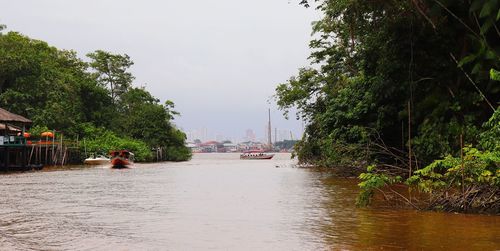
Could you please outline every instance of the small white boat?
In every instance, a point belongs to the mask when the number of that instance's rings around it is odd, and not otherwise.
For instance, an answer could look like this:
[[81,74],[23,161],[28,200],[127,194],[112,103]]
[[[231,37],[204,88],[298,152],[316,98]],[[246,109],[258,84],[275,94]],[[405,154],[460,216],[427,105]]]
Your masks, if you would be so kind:
[[241,154],[240,155],[240,159],[253,159],[257,160],[262,159],[272,159],[274,156],[274,154],[266,153],[262,151],[249,151]]
[[93,165],[105,165],[110,163],[110,159],[102,155],[94,155],[84,160],[84,164]]

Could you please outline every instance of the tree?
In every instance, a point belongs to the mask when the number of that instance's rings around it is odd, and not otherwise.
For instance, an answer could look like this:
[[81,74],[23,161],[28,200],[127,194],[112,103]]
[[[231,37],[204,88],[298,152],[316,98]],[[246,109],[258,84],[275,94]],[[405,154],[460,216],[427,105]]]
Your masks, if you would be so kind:
[[[464,1],[430,1],[406,1],[395,3],[391,1],[364,2],[360,1],[315,1],[325,16],[312,26],[316,35],[310,43],[312,66],[300,70],[297,76],[278,86],[276,92],[278,104],[285,112],[292,107],[297,107],[300,116],[308,122],[305,138],[298,146],[303,152],[304,160],[324,161],[336,159],[342,150],[357,145],[365,150],[368,143],[378,141],[389,148],[406,153],[411,139],[413,153],[421,164],[430,163],[433,159],[452,152],[460,146],[456,136],[463,132],[468,143],[477,143],[482,123],[490,117],[493,111],[490,100],[500,100],[500,88],[492,83],[488,76],[488,70],[499,67],[500,48],[493,46],[499,37],[495,23],[491,21],[498,6],[494,1],[475,0],[471,5]],[[363,152],[364,159],[388,162],[387,156],[370,154],[380,150]],[[351,156],[357,159],[362,151],[346,151],[343,156]],[[406,122],[410,116],[411,134],[409,138]]]
[[76,57],[76,52],[59,50],[42,41],[34,40],[15,32],[10,32],[0,37],[0,105],[14,112],[31,118],[35,124],[73,133],[76,131],[76,125],[83,120],[79,91],[80,85],[92,84],[92,80],[86,72],[86,64]]
[[120,122],[120,130],[124,135],[128,135],[132,138],[139,139],[145,142],[152,148],[161,148],[166,150],[166,160],[172,160],[179,161],[190,157],[190,153],[185,146],[185,142],[186,138],[185,134],[176,128],[171,123],[172,118],[180,113],[173,110],[175,104],[171,101],[165,102],[165,105],[160,104],[160,101],[143,88],[130,88],[129,91],[122,95],[121,106],[123,110],[121,112],[125,115]]
[[100,50],[93,52],[86,55],[93,60],[90,65],[95,71],[95,75],[97,80],[102,86],[107,88],[109,91],[114,104],[120,99],[121,95],[125,93],[131,86],[134,79],[133,75],[129,72],[127,72],[130,67],[133,63],[128,55],[124,54],[125,55],[114,54]]
[[[494,182],[480,183],[481,179],[497,179],[493,173],[498,170],[498,110],[494,115],[496,103],[500,98],[500,86],[493,81],[500,66],[499,30],[498,25],[500,4],[497,0],[448,1],[426,0],[398,1],[336,1],[316,0],[317,7],[325,16],[313,24],[314,38],[310,43],[312,65],[300,70],[297,76],[278,86],[276,92],[278,104],[285,112],[292,107],[297,107],[300,116],[308,122],[304,138],[296,145],[299,161],[335,168],[348,166],[353,170],[368,166],[367,173],[361,174],[362,201],[366,202],[376,190],[390,184],[403,182],[411,176],[421,176],[417,179],[418,187],[431,180],[439,184],[446,184],[447,189],[444,194],[462,189],[455,182],[473,177],[473,190],[488,195],[498,193],[498,184]],[[485,163],[461,164],[467,157],[473,162],[482,158]],[[444,161],[451,164],[432,173]],[[464,145],[474,145],[473,151],[467,152]],[[308,6],[312,1],[305,0],[300,3]],[[463,151],[466,155],[461,159],[453,156],[460,156]],[[475,173],[471,176],[464,174],[470,171]],[[451,185],[449,181],[450,176],[455,183]]]
[[[163,104],[144,88],[131,88],[134,77],[127,70],[133,63],[127,55],[116,55],[102,51],[90,53],[91,63],[83,62],[74,51],[60,50],[40,40],[35,40],[14,31],[0,35],[0,106],[15,113],[26,116],[32,120],[35,128],[46,128],[64,132],[66,139],[87,139],[93,150],[108,150],[114,148],[128,148],[138,152],[140,160],[152,160],[152,149],[161,149],[165,160],[183,161],[190,158],[190,151],[185,145],[185,134],[173,126],[171,121],[178,113],[174,110],[174,102],[168,101]],[[123,139],[118,141],[119,136]]]
[[0,36],[0,93],[1,93],[8,88],[15,85],[17,79],[25,77],[39,73],[41,65],[41,62],[44,52],[49,49],[47,45],[40,41],[32,40],[18,33],[10,32],[8,34]]

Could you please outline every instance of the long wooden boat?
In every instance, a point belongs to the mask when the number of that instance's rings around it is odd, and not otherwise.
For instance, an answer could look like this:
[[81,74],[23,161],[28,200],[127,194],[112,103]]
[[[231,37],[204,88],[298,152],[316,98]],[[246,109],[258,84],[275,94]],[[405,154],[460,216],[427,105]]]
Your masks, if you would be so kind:
[[121,150],[117,151],[111,151],[110,153],[111,159],[111,163],[113,168],[126,168],[132,165],[134,160],[134,154],[131,152],[127,150]]
[[266,153],[262,151],[248,151],[240,154],[240,159],[259,160],[268,160],[273,158],[274,156],[274,154]]

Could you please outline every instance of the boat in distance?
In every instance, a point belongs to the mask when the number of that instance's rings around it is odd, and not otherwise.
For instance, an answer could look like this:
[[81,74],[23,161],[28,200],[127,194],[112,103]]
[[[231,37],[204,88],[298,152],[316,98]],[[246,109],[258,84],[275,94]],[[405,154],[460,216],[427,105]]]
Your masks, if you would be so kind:
[[127,150],[121,150],[117,151],[111,151],[110,153],[111,159],[111,163],[113,168],[126,168],[133,164],[134,158],[134,154],[131,152]]
[[87,158],[84,160],[84,164],[91,165],[105,165],[110,163],[110,159],[102,155],[94,155]]
[[240,159],[260,160],[265,160],[272,159],[274,156],[274,154],[266,153],[262,151],[248,151],[240,154]]

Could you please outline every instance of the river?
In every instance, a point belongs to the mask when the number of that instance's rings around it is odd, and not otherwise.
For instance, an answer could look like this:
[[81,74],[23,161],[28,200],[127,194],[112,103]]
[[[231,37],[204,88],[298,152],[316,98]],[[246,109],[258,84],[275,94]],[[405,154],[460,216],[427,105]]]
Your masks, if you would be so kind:
[[279,154],[272,160],[239,160],[237,154],[195,154],[192,161],[180,163],[135,164],[134,168],[117,170],[106,167],[76,167],[61,169],[49,169],[39,172],[19,173],[0,175],[0,250],[382,250],[500,250],[500,216],[452,214],[408,210],[360,209],[354,206],[358,190],[355,180],[335,178],[325,172],[308,169],[296,168],[289,154]]

